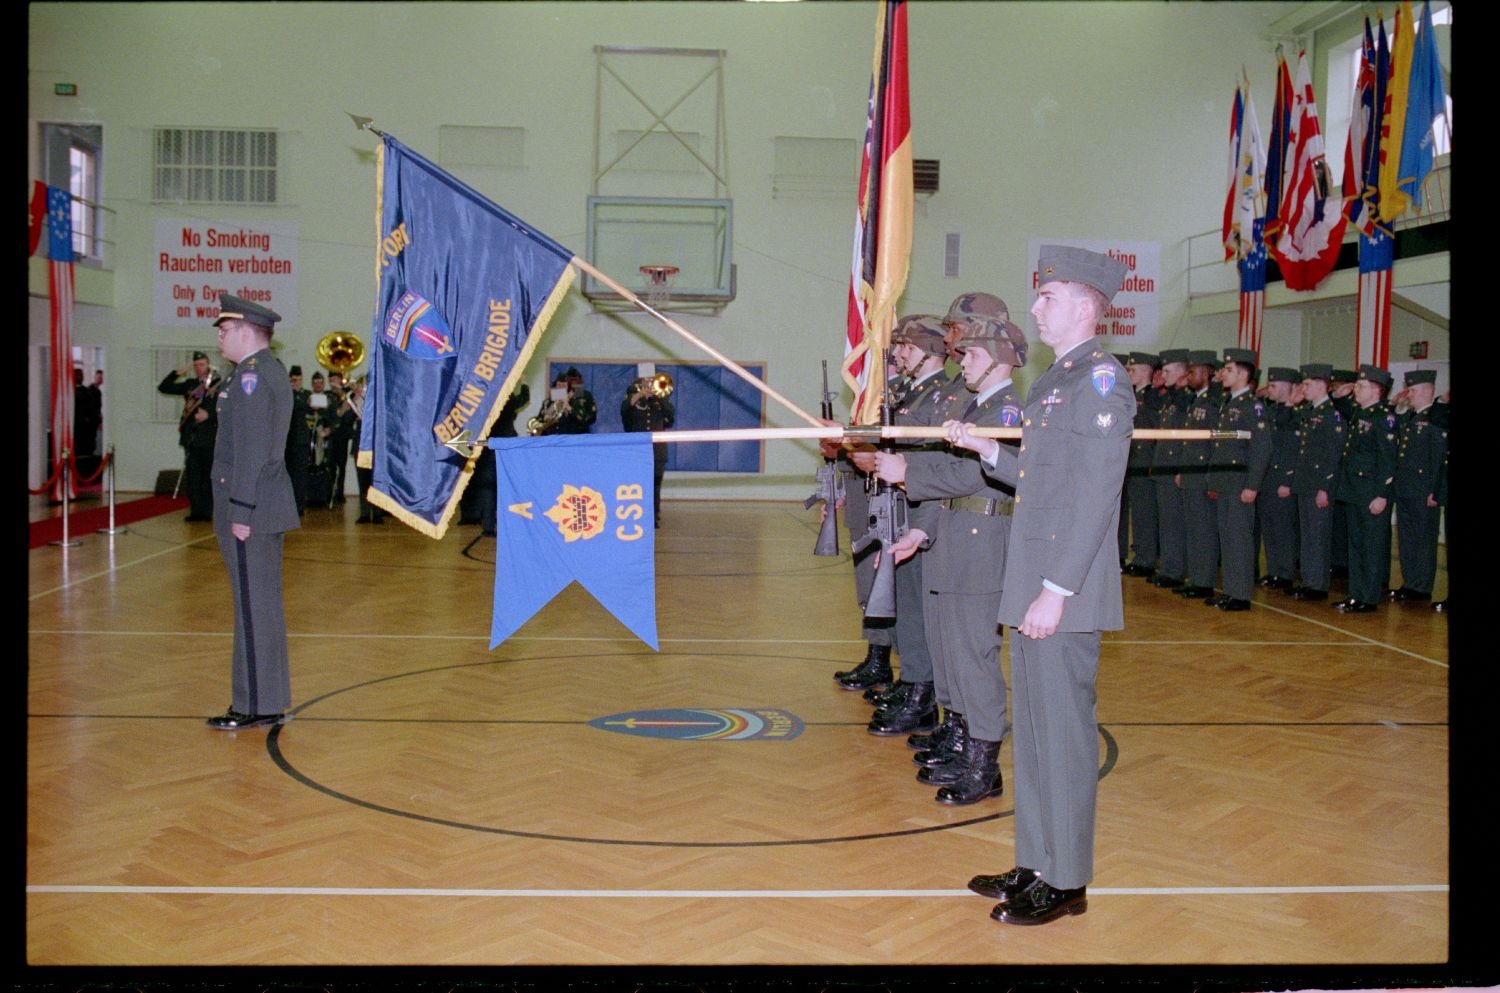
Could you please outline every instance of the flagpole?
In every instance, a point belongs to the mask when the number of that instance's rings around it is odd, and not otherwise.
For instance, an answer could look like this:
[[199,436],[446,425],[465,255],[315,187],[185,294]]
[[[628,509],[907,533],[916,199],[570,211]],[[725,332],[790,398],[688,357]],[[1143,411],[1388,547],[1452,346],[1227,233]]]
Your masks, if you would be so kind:
[[[738,364],[641,299],[637,294],[617,282],[581,258],[574,256],[571,261],[575,265],[633,304],[655,317],[671,329],[707,353],[746,382],[760,390],[815,427],[822,427],[822,423],[817,418],[798,407],[774,389]],[[817,435],[803,435],[800,437],[814,437]]]
[[[888,438],[919,439],[942,439],[947,437],[947,429],[941,426],[821,425],[802,428],[754,428],[657,431],[650,432],[652,443],[694,442],[754,441],[776,439],[844,439],[849,442],[871,442]],[[1144,428],[1132,430],[1132,438],[1139,440],[1184,440],[1249,439],[1250,433],[1246,431],[1222,431],[1206,429],[1177,429]],[[974,427],[969,430],[972,436],[991,439],[1014,440],[1022,438],[1022,427]]]

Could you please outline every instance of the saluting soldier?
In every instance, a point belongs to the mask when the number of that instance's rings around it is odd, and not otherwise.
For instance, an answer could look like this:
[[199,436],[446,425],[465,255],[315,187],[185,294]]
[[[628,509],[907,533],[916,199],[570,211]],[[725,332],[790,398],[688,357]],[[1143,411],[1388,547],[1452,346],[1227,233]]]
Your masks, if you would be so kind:
[[[1354,396],[1354,384],[1358,376],[1356,370],[1332,369],[1329,387],[1330,396],[1346,427],[1352,424],[1356,404]],[[1347,557],[1349,540],[1346,516],[1341,509],[1333,517],[1331,549],[1331,577],[1336,578],[1346,578],[1349,574]]]
[[[1156,572],[1148,581],[1159,588],[1175,589],[1181,586],[1187,573],[1185,524],[1182,492],[1176,478],[1182,461],[1183,441],[1163,439],[1155,443],[1150,476],[1156,497],[1159,556]],[[1193,398],[1193,391],[1187,386],[1189,350],[1185,349],[1166,349],[1161,352],[1163,393],[1157,415],[1159,429],[1180,429],[1186,427],[1188,410]]]
[[293,364],[289,372],[292,408],[285,445],[285,463],[291,481],[297,513],[302,516],[305,509],[308,486],[308,473],[312,450],[313,428],[316,422],[316,414],[311,405],[311,391],[302,387],[303,371],[300,365]]
[[1391,592],[1391,599],[1397,601],[1430,601],[1435,579],[1440,507],[1436,495],[1439,477],[1446,458],[1447,427],[1443,416],[1434,403],[1436,370],[1411,370],[1403,377],[1410,409],[1399,421],[1398,458],[1395,479],[1396,518],[1402,586]]
[[[1212,441],[1184,441],[1177,479],[1183,498],[1187,574],[1185,584],[1175,592],[1189,599],[1208,599],[1214,596],[1219,564],[1219,544],[1215,506],[1208,494]],[[1221,363],[1212,350],[1192,350],[1189,357],[1189,387],[1195,392],[1187,410],[1185,428],[1210,431],[1216,426],[1221,402],[1216,375]]]
[[1268,589],[1288,589],[1293,585],[1296,573],[1297,541],[1297,509],[1292,487],[1298,455],[1297,425],[1299,420],[1294,394],[1300,394],[1301,375],[1295,368],[1271,367],[1267,374],[1268,425],[1272,440],[1272,451],[1265,481],[1256,500],[1266,558],[1266,573],[1257,584]]
[[211,520],[213,508],[211,473],[216,432],[215,395],[223,380],[204,352],[194,351],[191,367],[171,371],[163,378],[158,387],[160,393],[184,397],[184,405],[179,424],[179,442],[185,453],[183,480],[191,509],[185,520],[192,522]]
[[1288,590],[1292,598],[1303,601],[1323,601],[1327,599],[1331,572],[1333,525],[1337,515],[1334,496],[1345,443],[1345,419],[1329,395],[1332,366],[1322,363],[1309,363],[1300,367],[1304,400],[1298,411],[1297,443],[1298,451],[1291,489],[1297,503],[1301,584]]
[[1230,347],[1225,350],[1221,378],[1226,396],[1215,428],[1220,431],[1249,431],[1250,439],[1219,438],[1212,441],[1210,494],[1215,506],[1215,518],[1223,572],[1223,594],[1204,602],[1227,611],[1248,611],[1255,584],[1256,544],[1254,533],[1256,501],[1271,461],[1272,443],[1265,404],[1253,391],[1258,359],[1254,351]]
[[260,305],[224,293],[216,322],[220,352],[237,366],[217,394],[218,433],[213,464],[214,524],[219,547],[228,572],[234,604],[234,627],[231,706],[227,712],[206,721],[212,728],[233,730],[279,723],[290,705],[289,659],[282,593],[282,568],[284,533],[299,527],[298,513],[285,463],[285,444],[292,407],[289,375],[268,347],[279,315]]
[[[1156,441],[1133,439],[1122,497],[1120,533],[1122,537],[1129,532],[1134,553],[1128,562],[1122,557],[1122,570],[1127,576],[1148,577],[1153,576],[1158,558],[1158,518],[1154,485],[1150,476]],[[1162,392],[1152,386],[1153,377],[1162,366],[1162,358],[1152,352],[1131,351],[1126,367],[1136,398],[1135,428],[1158,428],[1165,399]]]
[[[922,550],[926,624],[943,720],[912,759],[919,767],[918,782],[939,785],[935,800],[950,805],[968,805],[1004,792],[997,754],[1011,727],[1006,708],[1006,690],[999,658],[1002,631],[996,623],[1013,506],[1013,487],[988,479],[973,452],[949,449],[942,451],[877,455],[877,473],[886,480],[903,484],[914,505],[909,533],[892,551],[901,558]],[[1021,424],[1022,403],[1011,374],[1024,363],[1027,345],[1022,330],[1007,319],[966,320],[957,344],[966,393],[954,398],[944,419],[1011,428]]]
[[1372,365],[1361,365],[1354,386],[1355,408],[1348,428],[1336,499],[1343,506],[1348,532],[1349,597],[1333,606],[1344,613],[1373,612],[1385,595],[1389,579],[1393,485],[1398,453],[1396,413],[1383,401],[1392,380],[1389,372]]

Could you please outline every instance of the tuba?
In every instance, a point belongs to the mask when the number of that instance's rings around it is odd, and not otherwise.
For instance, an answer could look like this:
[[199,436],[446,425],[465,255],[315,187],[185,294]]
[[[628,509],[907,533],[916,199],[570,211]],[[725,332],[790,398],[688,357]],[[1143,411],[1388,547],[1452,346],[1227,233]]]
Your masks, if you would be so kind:
[[350,381],[350,371],[361,364],[365,357],[365,346],[359,337],[349,331],[336,331],[323,336],[317,343],[315,353],[318,363],[333,372],[339,373],[344,379],[347,387]]

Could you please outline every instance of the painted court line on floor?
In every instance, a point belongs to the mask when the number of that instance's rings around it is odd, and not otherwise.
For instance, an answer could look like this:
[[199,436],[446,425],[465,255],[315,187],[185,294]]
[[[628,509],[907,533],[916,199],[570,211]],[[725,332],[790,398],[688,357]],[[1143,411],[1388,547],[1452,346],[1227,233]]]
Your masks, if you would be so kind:
[[[73,885],[27,885],[26,892],[39,894],[184,895],[342,896],[500,897],[507,898],[739,899],[940,898],[976,895],[967,889],[771,890],[587,890],[313,887],[237,887]],[[1447,884],[1415,884],[1411,885],[1332,886],[1180,887],[1121,888],[1094,887],[1090,896],[1239,896],[1333,894],[1447,893]]]

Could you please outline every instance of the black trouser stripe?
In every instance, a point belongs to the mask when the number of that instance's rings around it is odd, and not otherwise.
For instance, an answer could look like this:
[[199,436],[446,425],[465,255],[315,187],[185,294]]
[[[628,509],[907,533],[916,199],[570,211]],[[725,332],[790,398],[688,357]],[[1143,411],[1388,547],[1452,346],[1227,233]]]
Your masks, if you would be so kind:
[[247,542],[234,539],[236,545],[240,600],[240,608],[242,620],[248,684],[248,713],[254,715],[260,712],[258,696],[253,617],[251,608],[250,585]]

